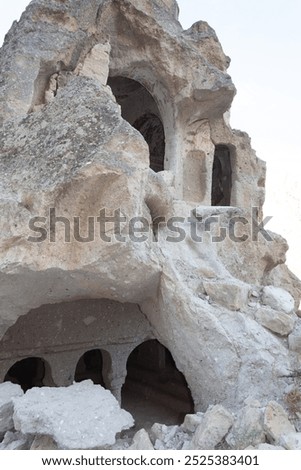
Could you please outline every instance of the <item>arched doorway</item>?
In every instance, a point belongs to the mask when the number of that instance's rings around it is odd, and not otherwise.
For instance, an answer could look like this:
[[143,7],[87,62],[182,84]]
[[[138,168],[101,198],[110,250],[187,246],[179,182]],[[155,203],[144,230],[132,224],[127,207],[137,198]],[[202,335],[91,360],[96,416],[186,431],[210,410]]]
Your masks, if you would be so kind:
[[45,385],[51,385],[45,383],[46,372],[48,372],[48,376],[50,376],[50,367],[43,359],[35,357],[31,357],[24,359],[17,362],[10,368],[5,376],[4,381],[9,381],[20,385],[24,391],[26,391],[34,387],[41,387]]
[[125,383],[122,390],[122,407],[126,409],[134,416],[137,428],[140,426],[149,428],[156,422],[163,422],[166,424],[181,424],[185,415],[194,411],[194,406],[191,394],[184,376],[177,368],[170,352],[161,344],[156,340],[149,340],[139,345],[130,355],[127,362],[127,375]]
[[86,380],[92,380],[94,384],[98,384],[105,388],[105,383],[103,377],[103,358],[101,350],[95,349],[86,352],[82,355],[77,364],[74,377],[75,382],[80,382]]
[[122,117],[141,133],[149,146],[150,158],[150,168],[156,172],[164,171],[165,145],[165,135],[164,128],[159,110],[155,100],[145,87],[136,81],[125,77],[118,76],[108,78],[108,84],[111,88],[116,100],[121,107]]
[[212,206],[230,206],[231,204],[232,176],[231,159],[231,153],[229,148],[225,145],[217,145],[215,149],[213,168],[212,175]]

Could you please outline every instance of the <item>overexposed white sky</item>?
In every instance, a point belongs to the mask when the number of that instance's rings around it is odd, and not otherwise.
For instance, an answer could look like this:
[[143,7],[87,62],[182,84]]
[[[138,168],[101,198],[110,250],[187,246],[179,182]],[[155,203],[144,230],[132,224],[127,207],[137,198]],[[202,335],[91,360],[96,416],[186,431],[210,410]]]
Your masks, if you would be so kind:
[[[177,0],[180,7],[180,20],[185,30],[198,20],[207,21],[216,31],[225,52],[232,60],[229,72],[238,90],[231,112],[231,127],[243,130],[249,133],[258,156],[268,163],[267,193],[265,214],[274,216],[267,228],[277,231],[287,238],[291,247],[288,254],[288,263],[291,269],[301,277],[301,194],[299,173],[301,169],[301,152],[299,143],[301,132],[300,110],[301,106],[301,0]],[[19,18],[30,0],[0,0],[0,45],[4,36],[14,20]]]

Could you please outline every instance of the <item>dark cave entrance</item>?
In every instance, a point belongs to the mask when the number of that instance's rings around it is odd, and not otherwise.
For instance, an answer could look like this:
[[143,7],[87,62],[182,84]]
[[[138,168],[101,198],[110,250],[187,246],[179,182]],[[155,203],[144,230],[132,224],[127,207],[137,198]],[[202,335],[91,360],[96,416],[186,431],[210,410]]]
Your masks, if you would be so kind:
[[156,340],[149,340],[139,345],[130,355],[127,364],[127,375],[125,383],[122,389],[122,407],[128,410],[134,417],[136,423],[136,427],[142,426],[149,428],[156,422],[163,422],[168,425],[181,424],[186,414],[194,412],[194,405],[192,397],[186,381],[183,375],[177,368],[170,352],[161,344]]
[[95,349],[86,352],[82,355],[77,364],[74,377],[74,382],[80,382],[86,380],[92,380],[94,384],[98,384],[105,388],[105,383],[103,377],[103,356],[101,350]]
[[155,100],[145,87],[136,81],[125,77],[118,76],[108,78],[108,84],[111,88],[117,102],[121,107],[122,117],[141,133],[149,147],[150,157],[150,168],[156,172],[164,171],[165,145],[165,135],[164,128],[159,110]]
[[14,364],[9,370],[5,376],[4,381],[9,381],[13,383],[19,384],[25,392],[30,389],[34,387],[41,387],[45,385],[44,380],[46,373],[46,364],[43,359],[34,357],[30,357],[19,361]]
[[230,150],[227,146],[223,145],[218,145],[215,149],[213,168],[212,175],[212,206],[230,206],[231,204],[232,176],[231,159],[231,154]]

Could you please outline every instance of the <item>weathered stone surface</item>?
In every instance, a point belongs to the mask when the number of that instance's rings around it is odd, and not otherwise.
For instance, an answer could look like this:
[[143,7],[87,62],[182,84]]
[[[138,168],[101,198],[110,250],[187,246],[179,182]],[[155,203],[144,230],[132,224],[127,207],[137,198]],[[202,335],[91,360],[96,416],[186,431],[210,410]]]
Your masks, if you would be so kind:
[[33,437],[28,435],[23,435],[22,433],[18,432],[12,432],[8,431],[5,435],[3,440],[0,444],[0,450],[29,450],[31,447],[33,439]]
[[109,63],[110,47],[108,43],[103,44],[97,44],[94,46],[86,57],[83,63],[79,65],[75,73],[85,76],[100,82],[101,85],[106,85],[108,79],[109,73]]
[[28,391],[23,397],[14,399],[14,420],[15,428],[25,434],[48,436],[52,438],[61,449],[91,449],[115,444],[115,434],[134,425],[133,419],[129,413],[120,409],[117,401],[108,390],[104,390],[101,386],[95,385],[90,381],[85,381],[66,388],[51,388],[45,387],[41,389],[35,388]]
[[16,397],[22,396],[24,393],[20,386],[17,384],[13,384],[9,382],[5,382],[2,384],[0,384],[0,436],[5,434],[7,431],[11,431],[14,427],[13,418],[14,407],[13,406],[13,398]]
[[196,429],[201,423],[203,419],[204,414],[202,413],[198,413],[196,414],[188,414],[186,415],[183,423],[181,426],[185,432],[186,431],[187,431],[192,433],[196,431]]
[[255,407],[249,405],[245,407],[239,412],[231,429],[226,438],[226,442],[235,450],[240,449],[244,449],[249,446],[256,446],[261,443],[265,442],[265,433],[263,427],[263,409]]
[[206,292],[212,300],[222,305],[231,310],[240,310],[245,308],[248,302],[249,286],[245,284],[237,282],[224,282],[220,281],[216,282],[209,282],[204,282],[204,287]]
[[133,443],[132,444],[129,448],[129,450],[154,450],[154,448],[149,436],[145,429],[142,429],[136,433],[133,439]]
[[290,350],[297,352],[299,354],[301,354],[301,321],[299,318],[293,332],[289,335],[288,340]]
[[273,332],[278,334],[282,336],[286,336],[290,334],[293,330],[297,319],[296,315],[292,314],[289,314],[274,310],[268,307],[260,307],[256,312],[255,317],[258,322],[263,326],[267,328]]
[[281,405],[276,402],[272,401],[267,406],[264,413],[264,429],[268,439],[272,443],[279,444],[282,436],[288,434],[295,433],[295,429],[289,420],[288,416],[286,412]]
[[150,436],[154,444],[154,450],[169,450],[173,449],[177,450],[188,449],[191,439],[191,433],[189,436],[187,433],[182,427],[178,426],[168,426],[156,423],[152,427],[150,432]]
[[301,450],[301,433],[298,433],[294,432],[296,433],[291,433],[282,435],[280,439],[280,443],[285,449],[290,450]]
[[226,435],[231,427],[233,423],[233,416],[226,410],[220,405],[216,405],[207,411],[204,416],[202,423],[198,426],[191,442],[191,449],[198,450],[210,450],[215,448],[222,440]]
[[[229,64],[215,33],[205,22],[198,22],[185,32],[177,20],[178,8],[174,0],[92,0],[74,1],[35,0],[9,32],[0,53],[0,207],[1,211],[0,272],[0,335],[3,339],[0,361],[0,381],[11,366],[5,344],[18,331],[17,319],[23,316],[31,319],[19,345],[26,358],[26,339],[38,324],[33,311],[56,313],[55,338],[62,338],[66,325],[63,305],[87,301],[87,311],[93,301],[113,301],[121,305],[136,305],[142,322],[129,321],[123,338],[121,320],[117,335],[101,336],[102,344],[92,344],[110,351],[108,361],[115,366],[106,375],[112,391],[119,398],[126,374],[126,362],[131,350],[125,343],[135,346],[153,336],[169,349],[178,368],[185,376],[197,410],[218,402],[231,409],[238,409],[249,395],[264,401],[283,397],[294,357],[288,347],[251,317],[247,292],[260,291],[273,277],[271,273],[286,260],[287,242],[273,233],[269,242],[260,235],[254,240],[251,218],[261,220],[264,198],[265,164],[257,158],[247,134],[231,129],[227,116],[236,90],[226,70]],[[63,360],[59,353],[69,344],[48,340],[47,346],[33,334],[35,340],[30,347],[35,356],[50,360],[55,385],[67,384],[74,373],[74,362],[84,351],[78,350]],[[227,206],[212,207],[213,172],[217,146],[226,144],[230,154],[232,185]],[[161,122],[164,132],[164,170],[157,173],[150,168],[151,148],[158,148],[158,127],[152,130],[156,145],[150,145],[136,123],[148,113]],[[111,332],[110,305],[105,302],[106,315],[77,315],[87,328]],[[166,237],[175,235],[166,222],[172,216],[185,218],[186,236],[180,241],[167,241]],[[129,221],[142,216],[148,225],[147,239],[141,243],[132,237]],[[103,225],[102,207],[110,217],[117,209],[127,220],[120,230],[111,224]],[[277,282],[293,293],[296,305],[299,298],[299,282],[283,271],[283,280]],[[291,300],[277,293],[272,304],[288,310]],[[76,338],[78,346],[86,337],[70,323],[70,341]],[[202,243],[195,240],[192,228],[199,221]],[[226,231],[227,237],[217,242],[211,239]],[[194,207],[202,208],[197,218],[192,217]],[[87,222],[93,218],[95,226],[88,232]],[[250,207],[258,207],[258,214],[250,213]],[[44,222],[37,228],[35,216]],[[158,225],[158,217],[165,217],[165,222]],[[236,242],[239,236],[247,237],[244,242]],[[74,235],[79,223],[81,236]]]
[[282,311],[288,314],[292,312],[295,305],[293,297],[285,290],[281,288],[273,286],[267,286],[263,288],[262,298],[262,302],[267,305],[276,310]]

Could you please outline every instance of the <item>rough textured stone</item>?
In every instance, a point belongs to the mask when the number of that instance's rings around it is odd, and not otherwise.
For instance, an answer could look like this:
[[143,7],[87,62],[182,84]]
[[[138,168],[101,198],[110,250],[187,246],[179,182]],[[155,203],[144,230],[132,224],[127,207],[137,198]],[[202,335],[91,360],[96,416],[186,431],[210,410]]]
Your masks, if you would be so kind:
[[263,427],[263,410],[259,408],[255,407],[249,405],[245,407],[239,412],[231,429],[226,438],[226,442],[235,450],[244,449],[249,446],[256,446],[261,443],[265,442],[265,433]]
[[301,321],[299,318],[298,320],[294,330],[293,331],[289,336],[288,341],[290,350],[297,352],[299,354],[301,354]]
[[212,300],[222,305],[231,310],[240,310],[245,308],[248,302],[249,286],[242,283],[236,282],[209,282],[204,282],[204,287],[206,292]]
[[289,420],[288,416],[286,412],[281,405],[276,402],[272,401],[267,406],[264,413],[264,429],[267,436],[271,443],[279,444],[282,436],[288,434],[295,433],[295,429]]
[[301,450],[301,433],[289,433],[291,434],[286,434],[282,435],[280,439],[280,443],[285,449],[290,450]]
[[233,423],[233,416],[226,410],[220,405],[216,405],[207,411],[204,416],[202,423],[197,428],[192,440],[191,445],[191,449],[198,450],[210,450],[215,448],[222,440],[226,435],[231,427]]
[[149,436],[145,429],[142,429],[136,433],[133,439],[133,443],[132,444],[129,448],[129,450],[154,450],[154,448]]
[[175,426],[167,426],[156,423],[152,427],[150,435],[153,441],[155,450],[169,450],[173,449],[175,450],[190,449],[191,435],[192,434],[188,435],[186,431],[181,428],[183,427]]
[[79,65],[76,71],[79,75],[82,75],[98,81],[103,85],[106,85],[108,79],[109,73],[109,61],[110,47],[108,43],[103,44],[98,44],[94,46],[86,57],[83,63]]
[[291,315],[278,311],[272,309],[267,307],[262,307],[256,311],[255,317],[258,322],[263,326],[276,333],[282,336],[286,336],[290,334],[293,330],[297,319],[296,315]]
[[[236,91],[228,72],[229,58],[225,55],[214,31],[202,20],[184,32],[177,19],[178,9],[174,0],[91,0],[75,1],[34,0],[8,33],[0,53],[0,198],[1,220],[0,294],[1,300],[0,323],[0,381],[16,360],[28,356],[27,340],[38,327],[42,312],[55,313],[55,336],[47,337],[47,346],[35,334],[29,351],[49,364],[47,380],[59,386],[69,384],[89,331],[113,331],[109,301],[115,302],[128,320],[123,337],[121,320],[115,336],[99,334],[101,345],[93,337],[93,346],[108,350],[106,377],[112,392],[119,398],[126,374],[126,363],[132,348],[153,336],[169,349],[179,370],[184,374],[197,410],[206,409],[211,403],[220,403],[230,409],[239,409],[249,395],[263,402],[281,398],[289,384],[295,357],[286,344],[253,319],[246,292],[260,291],[269,283],[283,285],[294,297],[295,305],[300,297],[300,282],[282,269],[281,278],[272,274],[284,262],[288,245],[282,237],[271,233],[269,242],[260,234],[252,233],[251,218],[261,221],[264,198],[265,165],[257,156],[246,133],[231,129],[227,115]],[[223,147],[232,166],[227,171],[233,182],[218,203],[228,206],[212,206],[212,193],[224,180],[213,175],[221,162],[216,156],[218,148]],[[167,223],[158,224],[158,217],[168,218],[185,217],[186,238],[176,243],[166,239],[177,234]],[[129,221],[141,216],[148,224],[147,240],[138,242],[133,238]],[[111,216],[118,208],[127,220],[120,230],[111,224],[103,225],[102,208]],[[151,167],[151,150],[165,146],[164,170],[155,173]],[[10,338],[17,336],[18,320],[23,316],[24,333],[16,351]],[[150,123],[160,122],[151,135],[139,131],[147,114]],[[292,300],[277,293],[272,304],[288,310]],[[68,303],[77,310],[76,322],[68,321],[70,310],[64,316],[64,306]],[[98,301],[106,307],[105,315],[96,315],[91,305]],[[92,217],[95,223],[94,238],[90,239],[87,223]],[[192,231],[197,223],[202,242],[196,241]],[[133,305],[138,321],[126,317]],[[33,224],[35,216],[42,218],[40,228]],[[67,328],[70,343],[62,339]],[[250,211],[250,207],[258,207],[258,214]],[[77,313],[86,301],[85,312]],[[74,229],[79,223],[81,237]]]
[[134,423],[130,413],[120,409],[117,401],[108,390],[104,390],[101,386],[95,385],[90,381],[85,381],[66,388],[51,388],[45,387],[41,389],[35,388],[28,391],[23,397],[14,399],[14,420],[15,428],[25,434],[50,436],[57,444],[59,448],[68,449],[91,449],[115,444],[115,434],[134,425]]
[[8,431],[5,435],[3,440],[0,444],[0,450],[29,450],[31,447],[33,439],[33,437],[28,435],[23,435],[22,433],[18,432],[12,432]]
[[186,431],[193,433],[194,431],[195,433],[196,428],[201,424],[204,414],[202,413],[199,413],[195,414],[190,414],[186,415],[183,423],[181,426],[185,432]]
[[13,398],[16,397],[22,396],[24,392],[18,384],[13,384],[9,382],[5,382],[2,384],[0,384],[0,436],[5,434],[7,431],[11,431],[14,427],[13,418],[14,407],[13,406]]
[[281,288],[273,286],[266,286],[263,290],[262,299],[263,303],[271,307],[276,310],[282,311],[288,314],[294,310],[295,303],[293,297],[285,290]]

